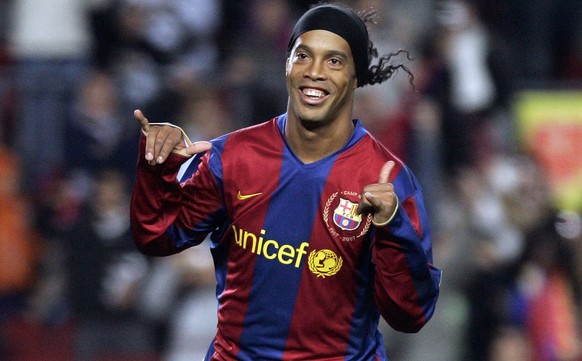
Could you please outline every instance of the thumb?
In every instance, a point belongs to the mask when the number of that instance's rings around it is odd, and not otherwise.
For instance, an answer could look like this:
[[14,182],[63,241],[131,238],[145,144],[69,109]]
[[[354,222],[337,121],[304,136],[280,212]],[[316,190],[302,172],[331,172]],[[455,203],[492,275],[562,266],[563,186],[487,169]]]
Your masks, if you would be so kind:
[[379,177],[379,182],[377,183],[388,183],[390,175],[393,169],[395,164],[394,161],[388,161],[382,166]]

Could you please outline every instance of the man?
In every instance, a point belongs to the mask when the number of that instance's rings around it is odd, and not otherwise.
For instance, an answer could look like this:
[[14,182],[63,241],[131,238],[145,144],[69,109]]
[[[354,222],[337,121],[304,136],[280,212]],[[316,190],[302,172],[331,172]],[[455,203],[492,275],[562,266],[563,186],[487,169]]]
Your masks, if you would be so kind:
[[[212,141],[191,144],[180,129],[168,124],[150,124],[139,110],[134,113],[143,130],[137,174],[132,199],[132,227],[137,245],[144,254],[160,256],[173,254],[201,243],[209,233],[217,280],[218,328],[205,360],[387,360],[382,337],[377,327],[381,314],[394,329],[406,332],[417,332],[433,314],[439,290],[440,271],[432,265],[431,237],[420,188],[410,170],[372,137],[358,120],[352,120],[354,92],[357,87],[388,79],[395,68],[383,65],[370,67],[372,48],[364,22],[354,12],[332,5],[321,5],[306,12],[296,25],[289,46],[286,74],[289,102],[285,113],[265,123],[228,134]],[[185,173],[182,185],[176,179],[180,166],[192,155],[196,155]]]

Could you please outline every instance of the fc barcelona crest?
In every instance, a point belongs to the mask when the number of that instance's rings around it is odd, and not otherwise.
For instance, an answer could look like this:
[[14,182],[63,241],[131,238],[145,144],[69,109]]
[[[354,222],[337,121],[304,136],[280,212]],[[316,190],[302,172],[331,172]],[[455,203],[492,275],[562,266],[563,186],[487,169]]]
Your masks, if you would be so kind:
[[368,215],[363,216],[358,213],[360,194],[356,192],[346,191],[334,192],[327,200],[323,213],[323,218],[328,230],[330,234],[342,241],[353,241],[365,235],[369,230],[372,217]]
[[351,231],[357,229],[362,221],[362,217],[357,211],[359,204],[350,201],[346,199],[339,197],[339,205],[335,208],[333,218],[334,223],[341,229]]

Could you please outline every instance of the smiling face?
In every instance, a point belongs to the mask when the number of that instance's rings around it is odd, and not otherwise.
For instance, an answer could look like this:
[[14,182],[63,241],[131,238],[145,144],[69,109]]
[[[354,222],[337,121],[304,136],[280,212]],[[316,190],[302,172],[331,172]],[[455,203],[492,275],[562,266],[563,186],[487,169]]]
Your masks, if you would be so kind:
[[313,30],[304,33],[298,37],[292,50],[286,66],[286,80],[289,96],[288,113],[290,119],[296,119],[310,127],[314,127],[338,121],[351,121],[352,115],[354,90],[357,86],[355,67],[350,47],[346,40],[334,33],[324,30]]

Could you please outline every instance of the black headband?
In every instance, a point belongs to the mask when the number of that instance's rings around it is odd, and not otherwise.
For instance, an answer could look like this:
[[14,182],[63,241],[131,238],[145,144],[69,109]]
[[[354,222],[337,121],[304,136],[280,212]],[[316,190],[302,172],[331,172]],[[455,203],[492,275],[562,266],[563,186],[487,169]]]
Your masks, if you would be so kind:
[[363,21],[354,12],[332,5],[321,5],[308,10],[298,21],[295,26],[290,40],[288,46],[288,52],[290,53],[298,37],[305,32],[313,30],[326,30],[335,33],[347,41],[350,46],[355,64],[358,86],[362,86],[366,84],[368,69],[370,61],[368,54],[369,37],[367,29]]

